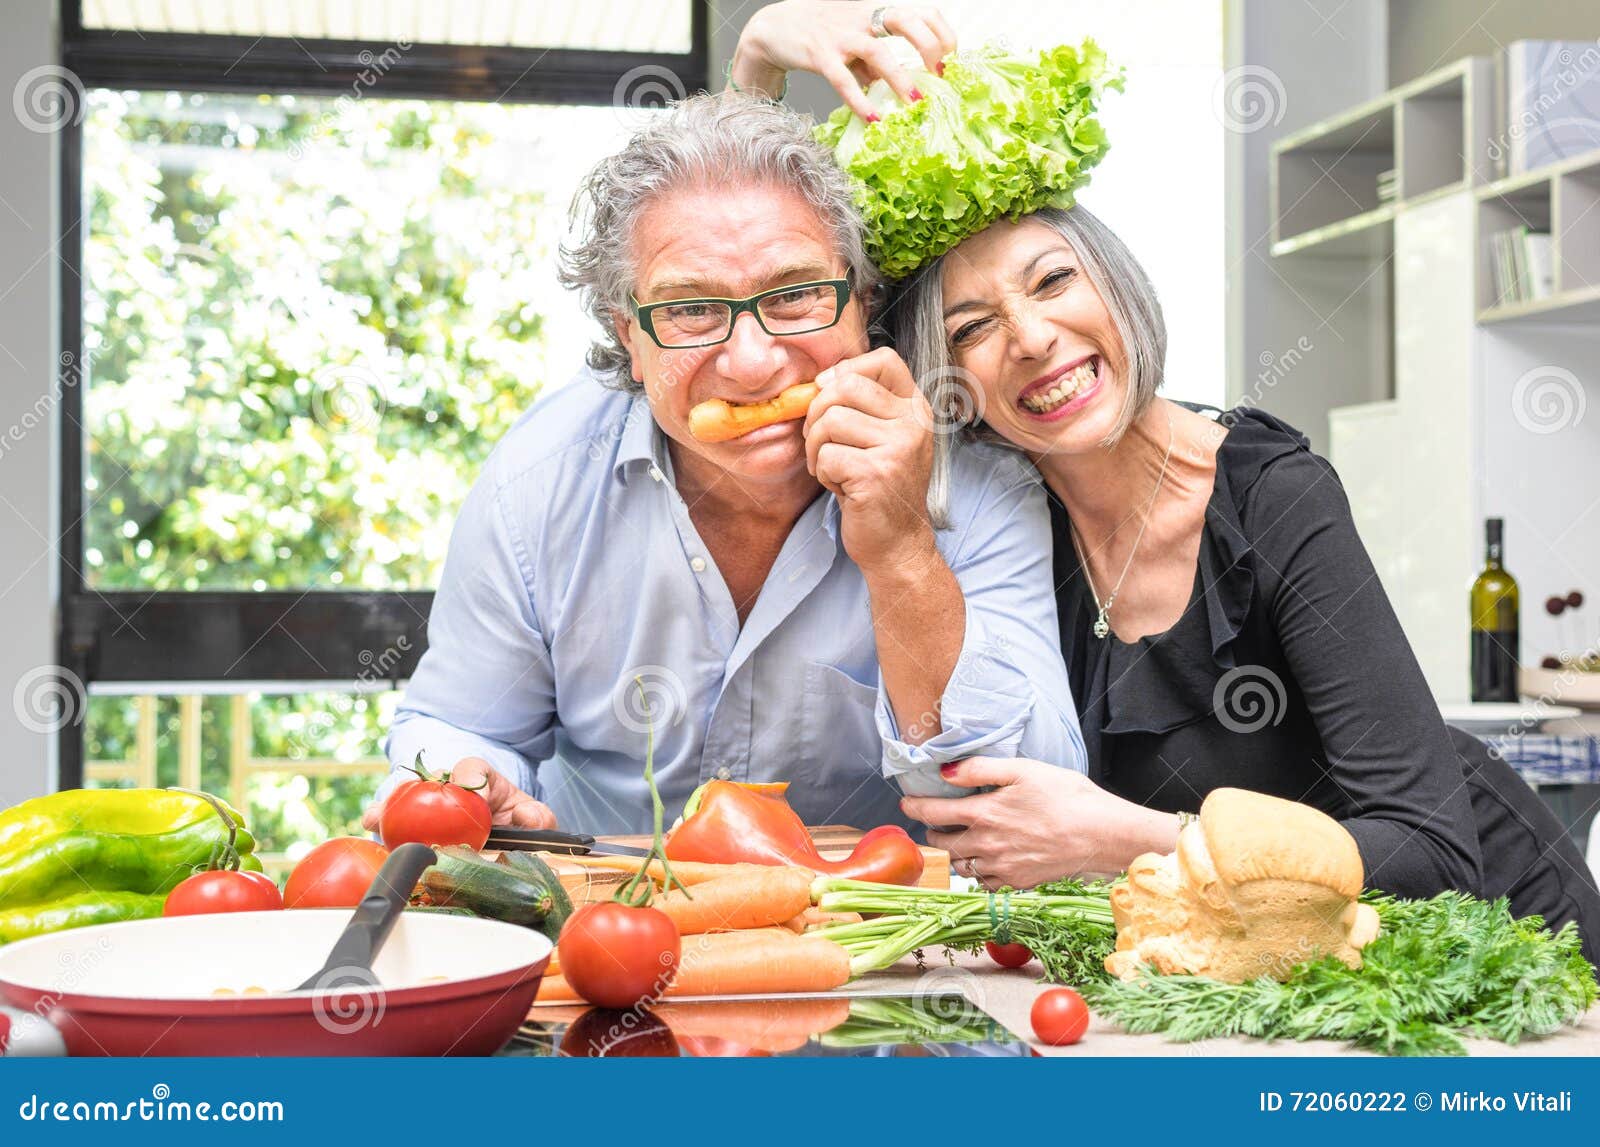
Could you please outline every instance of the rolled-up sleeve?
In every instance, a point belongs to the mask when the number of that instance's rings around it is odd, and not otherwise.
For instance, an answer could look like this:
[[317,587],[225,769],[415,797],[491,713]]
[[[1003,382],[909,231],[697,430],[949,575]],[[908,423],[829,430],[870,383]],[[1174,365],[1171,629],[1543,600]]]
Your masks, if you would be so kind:
[[1030,467],[1009,455],[990,448],[958,448],[952,476],[952,527],[940,533],[940,548],[964,592],[966,625],[961,654],[940,699],[941,732],[917,745],[903,741],[885,689],[880,686],[876,717],[884,747],[883,770],[907,791],[925,795],[965,793],[939,779],[938,765],[970,756],[1029,757],[1085,773],[1087,756],[1059,646],[1048,508],[1043,492]]
[[438,770],[466,756],[480,756],[528,793],[538,796],[537,764],[553,753],[556,708],[554,674],[549,651],[535,615],[527,541],[517,532],[497,494],[492,464],[468,495],[453,531],[445,564],[428,623],[429,645],[400,705],[385,748],[392,771],[380,794],[398,782],[396,771],[413,764],[419,752]]

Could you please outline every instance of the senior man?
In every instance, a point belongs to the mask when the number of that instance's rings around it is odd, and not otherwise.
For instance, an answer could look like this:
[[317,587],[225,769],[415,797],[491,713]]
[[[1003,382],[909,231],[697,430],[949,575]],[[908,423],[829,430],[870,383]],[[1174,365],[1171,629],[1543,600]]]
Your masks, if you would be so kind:
[[[691,97],[664,113],[591,173],[581,194],[589,206],[583,243],[563,253],[563,283],[578,290],[605,333],[583,376],[536,404],[497,446],[458,517],[429,624],[429,647],[409,685],[386,747],[397,771],[418,757],[469,778],[483,773],[497,822],[605,833],[647,830],[651,807],[642,773],[647,725],[654,726],[654,774],[669,810],[707,779],[788,780],[790,802],[809,823],[903,824],[895,778],[911,792],[939,791],[938,765],[971,755],[1026,756],[1083,768],[1084,752],[1056,635],[1047,512],[1041,492],[1017,458],[984,449],[959,451],[949,523],[932,523],[926,504],[935,433],[932,413],[896,354],[868,348],[869,309],[881,289],[846,182],[797,114],[764,101],[729,93]],[[805,417],[714,444],[688,432],[689,410],[705,399],[754,404],[811,379],[823,389]]]

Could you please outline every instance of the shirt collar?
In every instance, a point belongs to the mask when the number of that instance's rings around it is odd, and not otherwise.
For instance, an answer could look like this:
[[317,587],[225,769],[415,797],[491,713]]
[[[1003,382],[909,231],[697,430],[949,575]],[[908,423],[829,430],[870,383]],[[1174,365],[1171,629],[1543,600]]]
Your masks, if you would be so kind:
[[661,448],[661,436],[645,395],[641,394],[634,395],[626,413],[619,440],[614,466],[614,475],[625,484],[632,472],[654,466],[664,473],[666,469]]

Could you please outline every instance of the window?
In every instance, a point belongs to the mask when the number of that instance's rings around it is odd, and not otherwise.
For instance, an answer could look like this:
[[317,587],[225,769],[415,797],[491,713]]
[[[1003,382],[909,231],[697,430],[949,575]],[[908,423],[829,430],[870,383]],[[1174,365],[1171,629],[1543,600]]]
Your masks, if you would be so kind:
[[261,6],[86,0],[64,12],[64,58],[86,94],[63,139],[64,275],[62,665],[88,686],[87,720],[62,731],[61,783],[199,785],[239,801],[271,862],[287,863],[315,839],[355,830],[360,808],[385,770],[380,743],[404,679],[427,644],[425,623],[455,512],[491,447],[536,396],[574,373],[592,331],[553,273],[570,197],[583,171],[622,142],[654,103],[704,86],[707,31],[703,6],[685,1],[585,5],[314,2]]

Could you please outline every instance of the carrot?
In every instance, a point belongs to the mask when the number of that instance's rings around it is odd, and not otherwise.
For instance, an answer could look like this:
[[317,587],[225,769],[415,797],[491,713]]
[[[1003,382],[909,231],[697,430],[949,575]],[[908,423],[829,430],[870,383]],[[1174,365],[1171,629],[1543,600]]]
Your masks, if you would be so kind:
[[777,928],[767,935],[753,935],[749,932],[704,934],[685,938],[676,975],[666,995],[673,996],[819,992],[842,986],[850,977],[849,956],[841,946],[823,938],[798,936]]
[[[683,996],[825,992],[842,985],[850,979],[849,956],[842,947],[819,936],[801,936],[780,927],[689,935],[683,938],[678,970],[665,995],[670,997]],[[577,1002],[581,998],[563,977],[546,975],[541,981],[535,1001],[540,1004]]]
[[[693,885],[737,874],[767,871],[771,866],[744,863],[726,864],[674,861],[671,866],[672,874],[684,885]],[[630,857],[590,854],[561,856],[560,860],[584,867],[617,870],[632,872],[639,868],[639,860]],[[665,883],[665,871],[659,861],[651,861],[647,869],[647,876],[658,885]]]
[[756,872],[734,874],[694,885],[692,893],[676,890],[656,895],[650,905],[667,914],[676,924],[681,935],[762,927],[781,923],[801,912],[809,905],[813,874],[805,868],[755,866]]
[[563,976],[547,974],[541,978],[535,999],[535,1003],[584,1002]]
[[863,917],[857,912],[827,912],[813,906],[807,908],[798,914],[782,922],[784,927],[797,933],[803,933],[809,929],[837,923],[860,923]]

